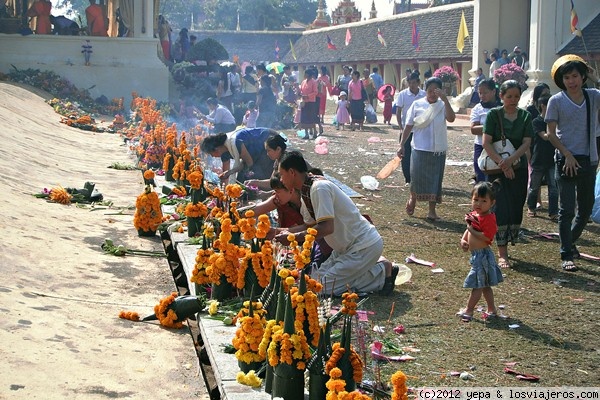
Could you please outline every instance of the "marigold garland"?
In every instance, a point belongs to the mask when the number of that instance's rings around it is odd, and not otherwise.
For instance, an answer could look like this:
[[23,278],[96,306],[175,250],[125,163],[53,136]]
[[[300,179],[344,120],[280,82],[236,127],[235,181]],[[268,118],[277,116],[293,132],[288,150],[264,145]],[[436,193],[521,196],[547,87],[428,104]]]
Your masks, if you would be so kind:
[[211,282],[210,278],[207,273],[207,267],[211,264],[209,263],[210,257],[214,254],[214,250],[212,248],[204,249],[200,248],[197,253],[195,261],[195,265],[190,278],[190,281],[201,285],[207,284]]
[[202,181],[203,179],[203,175],[201,171],[199,170],[195,170],[188,175],[187,178],[190,183],[191,189],[198,190],[201,188]]
[[[360,383],[362,381],[363,373],[363,364],[358,353],[354,350],[353,346],[350,346],[350,351],[351,351],[349,359],[353,369],[353,379],[356,383]],[[332,347],[333,350],[330,358],[327,362],[325,368],[325,372],[328,374],[336,367],[339,361],[345,353],[345,349],[341,346],[340,342],[335,342]]]
[[161,325],[170,328],[179,329],[183,327],[183,322],[177,322],[178,317],[176,313],[168,307],[176,300],[174,299],[178,296],[177,292],[172,292],[170,295],[160,300],[159,304],[154,307],[154,311]]
[[272,328],[273,335],[267,349],[268,361],[271,366],[275,366],[281,363],[285,363],[292,366],[296,366],[297,369],[302,370],[306,369],[306,362],[310,357],[310,349],[308,345],[306,337],[303,332],[301,326],[295,323],[295,333],[291,334],[285,333],[283,327],[275,324]]
[[171,190],[171,194],[173,194],[179,197],[185,197],[187,196],[187,192],[185,187],[183,186],[176,186]]
[[159,225],[162,221],[162,212],[160,206],[160,201],[157,193],[153,191],[151,185],[147,185],[144,192],[140,195],[138,197],[136,201],[136,210],[133,222],[136,229],[148,232],[156,231]]
[[391,382],[393,387],[393,391],[392,395],[391,400],[408,400],[408,389],[406,384],[407,378],[405,374],[400,370],[399,370],[393,374],[391,378]]
[[144,171],[143,175],[144,179],[149,180],[153,179],[155,178],[155,174],[153,170],[149,169],[148,169]]
[[190,202],[186,205],[185,210],[185,215],[188,217],[199,218],[197,217],[203,218],[207,217],[208,213],[208,208],[205,204],[200,202],[201,203],[194,204]]
[[299,294],[298,288],[296,287],[291,289],[290,293],[292,297],[292,306],[295,311],[296,322],[303,327],[306,320],[308,323],[308,328],[312,339],[310,344],[314,347],[318,346],[320,330],[318,310],[319,302],[317,296],[314,292],[308,291],[303,295]]
[[138,313],[133,311],[126,311],[122,310],[119,314],[119,318],[134,321],[139,321],[140,319],[140,317]]
[[264,335],[264,327],[266,323],[264,318],[265,312],[262,308],[262,302],[252,302],[252,314],[250,315],[249,309],[245,307],[250,307],[249,301],[244,302],[245,312],[243,308],[238,315],[246,313],[239,318],[240,324],[232,341],[233,346],[237,350],[235,354],[238,360],[248,364],[265,360],[265,354],[261,355],[259,351],[259,347]]
[[346,382],[342,379],[340,379],[342,375],[342,371],[336,367],[331,370],[329,374],[330,378],[326,384],[328,391],[326,395],[326,400],[371,400],[371,398],[367,395],[355,390],[356,391],[349,392],[345,391]]

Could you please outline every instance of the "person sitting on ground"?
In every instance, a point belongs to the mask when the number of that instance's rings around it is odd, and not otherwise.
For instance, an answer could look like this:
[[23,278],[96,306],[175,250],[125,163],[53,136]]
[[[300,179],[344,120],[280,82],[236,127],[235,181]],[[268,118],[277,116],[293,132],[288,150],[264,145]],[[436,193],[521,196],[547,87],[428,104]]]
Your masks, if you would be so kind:
[[303,207],[304,224],[287,229],[277,227],[275,240],[289,246],[288,233],[295,233],[296,241],[303,243],[311,220],[315,222],[313,226],[317,231],[316,240],[324,238],[326,243],[332,247],[333,251],[329,258],[313,273],[313,277],[320,279],[325,293],[340,295],[349,288],[359,293],[378,292],[382,295],[392,295],[399,268],[381,257],[383,250],[383,240],[373,225],[363,217],[354,203],[338,186],[321,176],[310,174],[305,160],[300,152],[293,151],[285,154],[279,165],[281,180],[287,189],[301,191]]
[[64,15],[59,16],[55,16],[51,15],[50,20],[53,26],[53,34],[58,35],[70,35],[75,36],[79,35],[80,28],[78,24],[74,21],[65,17]]
[[207,116],[199,112],[199,117],[208,121],[212,123],[214,127],[214,133],[224,133],[233,131],[236,127],[235,119],[231,112],[224,106],[218,103],[217,99],[213,98],[208,98],[206,102],[210,112]]
[[106,22],[107,20],[105,14],[104,8],[96,3],[96,0],[89,0],[89,5],[85,10],[87,22],[88,34],[91,36],[108,36]]

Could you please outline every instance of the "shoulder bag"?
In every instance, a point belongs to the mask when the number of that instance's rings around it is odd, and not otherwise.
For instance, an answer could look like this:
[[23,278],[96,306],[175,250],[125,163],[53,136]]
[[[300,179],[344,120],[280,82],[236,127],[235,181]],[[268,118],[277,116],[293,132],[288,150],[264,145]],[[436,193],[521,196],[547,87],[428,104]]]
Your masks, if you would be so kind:
[[[502,117],[498,111],[498,118],[501,134],[501,140],[492,143],[494,150],[504,159],[508,158],[516,151],[510,140],[507,139],[504,132],[502,120]],[[480,169],[484,174],[489,175],[501,174],[503,171],[489,155],[485,149],[484,149],[478,159],[478,165]],[[513,169],[517,169],[519,165],[520,160],[516,160],[513,164]]]

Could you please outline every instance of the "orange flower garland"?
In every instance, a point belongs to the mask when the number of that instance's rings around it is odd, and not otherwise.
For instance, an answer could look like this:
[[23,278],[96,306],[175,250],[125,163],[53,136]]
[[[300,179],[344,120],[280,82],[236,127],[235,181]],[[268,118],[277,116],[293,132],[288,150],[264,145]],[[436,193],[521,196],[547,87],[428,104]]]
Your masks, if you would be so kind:
[[[351,345],[350,362],[353,368],[353,380],[358,383],[362,382],[363,370],[363,363],[358,354]],[[332,345],[333,352],[325,367],[325,371],[328,375],[332,369],[336,367],[338,362],[344,354],[345,350],[338,341]]]
[[176,186],[171,190],[171,194],[173,194],[179,197],[183,197],[187,196],[187,192],[185,187],[183,186]]
[[372,400],[369,396],[358,391],[354,391],[350,392],[345,391],[346,382],[342,379],[340,379],[342,375],[342,371],[336,367],[331,370],[329,374],[330,378],[326,385],[326,386],[329,391],[326,395],[326,400]]
[[317,296],[314,292],[308,291],[303,295],[299,295],[297,287],[291,289],[292,305],[295,311],[296,323],[300,324],[300,326],[304,326],[304,322],[308,319],[308,329],[312,336],[311,344],[314,348],[318,345],[320,332],[319,318],[317,309],[319,304]]
[[168,308],[174,301],[177,296],[177,292],[172,292],[170,295],[160,300],[159,304],[154,307],[154,311],[161,325],[170,328],[179,329],[183,327],[183,322],[177,322],[178,317],[174,310],[168,309]]
[[61,186],[57,186],[57,187],[52,188],[49,195],[49,199],[54,202],[65,205],[71,204],[72,195],[68,193],[66,189]]
[[202,171],[196,170],[188,174],[187,178],[190,183],[191,189],[195,189],[196,190],[200,189],[202,183],[203,177]]
[[137,312],[129,311],[125,311],[121,310],[119,314],[119,318],[134,321],[139,321],[140,319],[140,317],[138,313]]
[[406,384],[407,378],[405,374],[400,370],[399,370],[393,374],[391,378],[391,382],[394,390],[392,394],[391,400],[408,400],[408,389]]
[[162,212],[160,206],[160,201],[157,193],[153,191],[151,186],[147,185],[144,192],[140,195],[138,197],[136,201],[136,210],[133,222],[136,229],[148,232],[156,231],[157,227],[162,221]]
[[203,203],[192,204],[191,202],[186,205],[185,210],[185,215],[188,217],[198,217],[205,218],[208,214],[208,207]]

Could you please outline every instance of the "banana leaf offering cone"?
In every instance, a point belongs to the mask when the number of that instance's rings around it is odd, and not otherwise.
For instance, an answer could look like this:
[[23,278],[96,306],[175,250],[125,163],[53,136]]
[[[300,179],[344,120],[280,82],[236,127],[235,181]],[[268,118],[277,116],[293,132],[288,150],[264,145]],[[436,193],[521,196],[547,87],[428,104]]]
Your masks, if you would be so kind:
[[309,370],[309,400],[325,400],[328,391],[326,384],[330,377],[325,372],[325,365],[331,354],[331,324],[328,318],[325,325],[322,329],[319,338],[319,343],[317,349],[313,354],[307,365],[307,369]]
[[[176,297],[172,303],[167,308],[167,310],[172,310],[177,316],[176,322],[181,322],[201,311],[206,306],[206,302],[203,296],[198,296],[186,295]],[[142,321],[147,321],[158,320],[160,319],[156,312],[143,318]]]
[[[283,361],[280,355],[280,362],[274,368],[274,377],[272,391],[272,398],[279,397],[285,400],[304,400],[304,369],[299,369],[298,362],[293,360],[291,365]],[[303,335],[301,331],[295,332],[295,314],[293,309],[291,296],[287,296],[283,332],[283,336],[293,337],[292,335]]]

